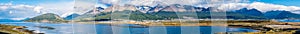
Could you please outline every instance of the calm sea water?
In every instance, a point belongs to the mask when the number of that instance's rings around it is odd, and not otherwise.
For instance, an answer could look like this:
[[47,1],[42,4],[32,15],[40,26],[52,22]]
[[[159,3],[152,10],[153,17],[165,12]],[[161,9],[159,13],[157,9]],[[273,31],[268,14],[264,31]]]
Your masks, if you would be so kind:
[[276,21],[283,22],[300,22],[300,19],[296,19],[298,20],[278,20]]
[[[25,26],[29,27],[26,29],[32,30],[36,30],[36,31],[48,34],[114,34],[112,33],[119,34],[185,34],[192,33],[196,34],[194,33],[205,34],[211,34],[212,30],[214,32],[256,32],[257,30],[250,29],[246,28],[234,28],[219,26],[157,26],[145,27],[137,25],[129,24],[125,24],[116,26],[116,25],[99,24],[62,24],[46,23],[39,23],[23,22],[0,22],[0,24],[5,24],[21,26]],[[43,28],[35,27],[38,26],[46,26],[55,28],[56,29],[51,29]],[[222,28],[220,29],[226,29],[225,31],[219,30],[217,29],[220,28],[218,29]]]

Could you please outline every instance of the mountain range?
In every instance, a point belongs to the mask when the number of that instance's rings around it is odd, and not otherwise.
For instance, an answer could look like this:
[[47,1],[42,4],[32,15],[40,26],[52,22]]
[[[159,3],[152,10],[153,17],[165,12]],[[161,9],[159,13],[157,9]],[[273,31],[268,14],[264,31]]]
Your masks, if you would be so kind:
[[[195,15],[201,16],[205,16],[204,14],[208,15],[207,19],[209,17],[210,13],[214,13],[213,9],[214,10],[218,10],[214,12],[222,12],[220,13],[224,12],[222,13],[226,12],[228,18],[233,17],[240,17],[238,18],[231,18],[233,19],[237,19],[241,18],[246,19],[256,19],[254,18],[247,18],[250,17],[258,17],[259,19],[263,19],[261,18],[266,19],[295,19],[293,18],[297,19],[300,18],[300,17],[297,16],[300,14],[291,13],[290,11],[278,10],[268,11],[264,12],[257,10],[259,9],[252,8],[248,9],[250,8],[244,8],[236,10],[226,11],[222,11],[219,9],[217,9],[213,7],[197,7],[189,5],[183,5],[177,4],[175,4],[167,6],[159,5],[150,7],[152,6],[137,6],[133,7],[133,5],[122,6],[118,6],[119,8],[122,7],[127,7],[125,8],[121,8],[125,10],[128,9],[132,9],[128,11],[139,11],[143,13],[154,15],[157,14],[165,15],[169,14],[167,15],[176,15],[176,13],[188,14],[191,13],[198,13]],[[109,9],[103,9],[106,10],[111,10],[111,8],[114,8],[114,5],[110,7],[107,8]],[[106,12],[115,12],[113,11],[103,11]],[[272,14],[274,13],[282,13],[280,14]],[[175,14],[170,14],[173,12],[175,12]],[[243,15],[241,16],[236,16],[238,15]],[[116,10],[119,11],[123,11],[121,10]],[[179,16],[174,16],[177,17]],[[198,18],[200,18],[199,16]],[[218,11],[219,10],[221,11]],[[165,13],[162,13],[163,12]],[[286,17],[283,17],[284,16]]]
[[266,18],[277,19],[299,19],[300,17],[300,15],[299,14],[295,14],[288,11],[281,11],[277,10],[275,11],[269,11],[264,14],[264,15]]
[[[250,8],[243,8],[238,10],[224,11],[217,9],[213,7],[198,7],[187,5],[183,5],[175,4],[173,5],[165,6],[161,5],[153,6],[141,6],[127,5],[121,6],[117,5],[113,5],[107,8],[95,7],[98,9],[94,9],[85,13],[81,15],[77,14],[72,14],[64,18],[56,17],[56,15],[51,14],[49,15],[53,15],[49,17],[55,17],[55,19],[63,21],[66,20],[85,20],[92,20],[109,19],[120,19],[137,20],[162,20],[179,19],[183,19],[186,17],[197,19],[210,19],[212,16],[212,14],[217,14],[226,13],[227,20],[228,19],[300,19],[300,14],[291,13],[290,11],[278,10],[268,11],[263,13],[263,12],[258,10],[254,8],[248,9]],[[36,16],[38,17],[30,18],[32,19],[28,21],[30,21],[34,20],[34,21],[42,19],[46,19],[41,17],[46,17],[42,15],[40,16]],[[47,19],[49,18],[45,18]]]
[[64,18],[66,20],[72,20],[76,17],[81,16],[78,14],[74,13]]

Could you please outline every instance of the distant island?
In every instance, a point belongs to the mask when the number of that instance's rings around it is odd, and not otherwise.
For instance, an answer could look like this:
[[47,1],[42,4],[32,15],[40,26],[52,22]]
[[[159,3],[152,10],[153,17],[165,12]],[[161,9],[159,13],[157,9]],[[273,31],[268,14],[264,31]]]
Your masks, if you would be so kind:
[[68,22],[59,16],[55,14],[51,13],[45,13],[47,14],[43,14],[39,16],[38,16],[28,19],[23,20],[26,22],[53,22],[51,23],[60,22]]

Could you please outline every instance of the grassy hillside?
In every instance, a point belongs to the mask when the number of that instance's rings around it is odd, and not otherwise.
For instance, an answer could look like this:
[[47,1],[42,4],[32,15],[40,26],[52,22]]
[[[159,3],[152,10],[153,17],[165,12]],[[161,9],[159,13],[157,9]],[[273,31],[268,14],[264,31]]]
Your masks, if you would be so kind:
[[27,20],[25,20],[23,21],[30,22],[68,22],[64,20],[64,19],[57,15],[52,13],[47,13],[42,15],[41,15],[31,18]]
[[[163,18],[159,16],[153,15],[148,14],[140,12],[141,11],[130,11],[126,10],[124,11],[120,11],[110,12],[106,12],[98,14],[93,17],[90,18],[94,18],[89,20],[105,19],[122,19],[135,20],[162,20]],[[79,18],[82,19],[86,19],[84,18]]]

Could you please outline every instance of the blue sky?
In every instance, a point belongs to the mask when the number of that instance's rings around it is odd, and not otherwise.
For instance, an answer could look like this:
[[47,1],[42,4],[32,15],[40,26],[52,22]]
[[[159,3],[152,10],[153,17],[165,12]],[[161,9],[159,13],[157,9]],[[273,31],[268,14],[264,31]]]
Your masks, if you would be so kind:
[[292,6],[296,6],[300,7],[300,3],[299,5],[300,1],[300,0],[251,0],[257,2],[261,2],[268,3],[281,5]]

